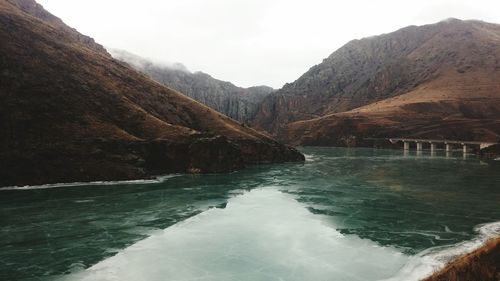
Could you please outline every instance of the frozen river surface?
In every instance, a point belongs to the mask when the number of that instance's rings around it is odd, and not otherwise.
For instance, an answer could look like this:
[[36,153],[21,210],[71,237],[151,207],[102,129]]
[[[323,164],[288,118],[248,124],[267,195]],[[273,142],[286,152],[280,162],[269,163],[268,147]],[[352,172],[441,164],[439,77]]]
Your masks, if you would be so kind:
[[441,155],[405,155],[400,151],[361,149],[320,148],[302,148],[308,159],[304,165],[291,164],[255,167],[240,172],[223,175],[179,175],[152,181],[58,185],[1,189],[0,279],[5,280],[304,280],[418,280],[453,257],[480,245],[486,239],[500,233],[500,164],[493,162],[484,162],[472,156],[466,158]]

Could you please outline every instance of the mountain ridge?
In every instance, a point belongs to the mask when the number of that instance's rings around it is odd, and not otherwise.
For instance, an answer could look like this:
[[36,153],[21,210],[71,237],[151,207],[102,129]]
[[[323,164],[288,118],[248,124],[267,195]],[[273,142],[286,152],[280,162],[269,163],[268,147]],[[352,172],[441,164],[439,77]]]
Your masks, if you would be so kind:
[[[241,169],[250,164],[303,161],[303,156],[296,150],[282,144],[219,113],[176,91],[169,89],[115,60],[107,52],[89,46],[86,40],[82,41],[74,29],[53,25],[29,14],[18,7],[15,0],[0,0],[0,7],[0,53],[0,127],[5,134],[0,141],[0,159],[9,165],[0,170],[0,185],[19,185],[82,181],[139,179],[167,173],[188,172],[192,173],[225,172]],[[24,4],[28,0],[18,0]]]
[[191,72],[183,65],[179,63],[168,64],[162,63],[157,63],[126,51],[108,48],[113,57],[130,65],[138,71],[143,73],[154,80],[166,86],[181,92],[186,95],[240,122],[247,123],[252,119],[256,112],[259,103],[268,95],[274,91],[271,87],[265,86],[257,86],[246,88],[239,87],[230,82],[224,81],[214,78],[208,74],[200,71],[195,72]]
[[36,2],[32,0],[6,0],[17,7],[24,12],[48,24],[49,24],[55,28],[66,32],[75,39],[87,47],[94,50],[102,53],[107,54],[106,49],[101,45],[95,42],[93,38],[87,36],[80,33],[75,29],[70,27],[64,23],[61,19],[55,16],[43,8],[43,6]]
[[[257,128],[269,131],[282,140],[295,144],[346,145],[346,139],[381,136],[392,137],[402,134],[406,136],[430,136],[451,137],[458,135],[474,139],[473,127],[466,133],[467,127],[450,129],[446,134],[436,134],[429,131],[425,127],[439,119],[462,115],[466,111],[474,111],[474,106],[467,97],[482,99],[483,104],[498,104],[499,86],[495,81],[496,75],[500,69],[500,25],[473,20],[465,21],[454,19],[422,26],[409,26],[388,34],[351,41],[333,53],[321,63],[313,67],[294,82],[289,84],[266,98],[260,107],[253,123]],[[399,104],[411,111],[376,113],[379,119],[383,117],[387,119],[375,127],[376,120],[367,115],[367,108],[354,114],[350,111],[413,92],[425,93],[433,90],[435,86],[441,91],[448,92],[443,98],[456,100],[455,103],[466,103],[462,107],[448,103],[445,109],[438,106],[441,101],[436,96],[432,102],[420,100],[420,109],[410,100]],[[400,130],[406,116],[413,114],[419,123],[407,130]],[[492,132],[487,135],[488,140],[495,139],[500,134],[496,124],[490,129],[487,125],[481,128]],[[481,85],[482,91],[477,91],[469,87],[474,80],[484,78],[489,81]],[[498,119],[497,111],[485,105],[488,115]],[[371,127],[370,132],[356,129],[361,119],[364,127]],[[324,120],[322,125],[314,124],[315,120]],[[487,91],[494,93],[494,97],[486,95]],[[458,85],[454,91],[451,83]],[[392,124],[392,128],[386,129],[387,124]],[[380,110],[372,105],[372,110]]]

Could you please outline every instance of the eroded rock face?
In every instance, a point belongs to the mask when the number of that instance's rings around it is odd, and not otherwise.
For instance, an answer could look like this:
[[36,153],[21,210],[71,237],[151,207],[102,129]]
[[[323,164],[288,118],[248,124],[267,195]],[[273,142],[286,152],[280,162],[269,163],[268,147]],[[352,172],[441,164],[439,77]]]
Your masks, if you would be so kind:
[[229,82],[218,80],[203,72],[198,72],[192,73],[186,67],[181,64],[165,64],[155,63],[130,53],[122,50],[110,49],[110,52],[115,58],[128,64],[138,71],[145,74],[154,80],[166,86],[176,90],[215,110],[224,114],[238,121],[246,123],[254,116],[261,101],[268,95],[275,90],[270,87],[264,86],[260,86],[245,88],[238,87]]
[[[495,139],[499,134],[496,120],[500,120],[500,113],[495,109],[500,103],[500,84],[496,82],[500,68],[500,26],[478,21],[463,21],[451,19],[431,25],[407,27],[389,34],[351,41],[328,57],[320,64],[313,67],[297,80],[265,98],[259,109],[253,122],[254,127],[266,130],[280,139],[294,144],[329,144],[336,145],[353,136],[366,137],[380,136],[391,137],[404,133],[408,136],[474,136],[485,136],[489,139]],[[464,126],[452,125],[459,123]]]
[[169,173],[219,173],[230,172],[242,169],[251,164],[262,164],[305,161],[302,155],[295,149],[276,143],[270,145],[265,142],[257,142],[245,140],[236,141],[220,136],[194,136],[190,139],[173,141],[169,140],[132,141],[101,139],[59,143],[41,144],[33,147],[7,150],[0,153],[0,158],[4,163],[8,163],[8,168],[0,170],[1,186],[21,186],[29,184],[61,183],[66,182],[85,182],[99,180],[110,181],[139,179]]
[[241,169],[245,167],[246,162],[242,155],[239,147],[226,138],[222,137],[208,137],[208,136],[176,141],[168,140],[130,141],[103,139],[59,143],[45,144],[26,149],[11,149],[0,154],[2,161],[9,163],[9,167],[0,171],[2,185],[16,185],[71,182],[78,181],[84,182],[98,180],[124,180],[146,178],[167,173],[208,173],[229,172]]
[[250,164],[296,161],[303,161],[303,155],[293,148],[278,143],[267,136],[249,128],[171,89],[164,87],[114,59],[105,52],[90,47],[69,28],[56,28],[41,17],[35,17],[25,12],[14,2],[0,0],[0,88],[0,164],[0,186],[82,181],[136,179],[174,172],[189,172],[193,173],[224,172],[240,169]]

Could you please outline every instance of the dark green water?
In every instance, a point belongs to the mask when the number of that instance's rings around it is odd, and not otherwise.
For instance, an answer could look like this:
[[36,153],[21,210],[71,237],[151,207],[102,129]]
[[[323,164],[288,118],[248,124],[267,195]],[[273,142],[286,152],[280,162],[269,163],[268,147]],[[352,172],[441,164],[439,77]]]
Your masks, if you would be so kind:
[[[104,261],[107,274],[90,276],[68,275],[70,279],[102,280],[120,280],[119,274],[109,274],[110,268],[117,267],[121,273],[123,256],[139,265],[149,255],[165,261],[154,269],[164,268],[180,259],[185,266],[199,270],[181,271],[179,267],[161,273],[163,280],[186,280],[197,277],[201,280],[376,280],[392,277],[418,253],[430,248],[473,240],[478,234],[473,230],[477,225],[500,221],[500,163],[484,162],[472,155],[464,159],[460,153],[448,158],[443,154],[403,155],[402,151],[362,149],[318,148],[302,148],[308,159],[305,164],[290,164],[254,167],[240,172],[223,175],[181,175],[168,178],[164,182],[25,189],[0,190],[0,280],[50,280],[75,272],[81,274],[83,270]],[[356,270],[358,263],[370,264],[384,258],[392,262],[386,268],[374,268],[350,277],[346,272]],[[275,253],[291,248],[286,257],[296,256],[294,267],[279,263],[283,258]],[[354,256],[348,265],[336,266],[344,260],[337,258],[340,250],[345,256],[363,250],[363,257]],[[128,279],[161,280],[152,270],[138,277]],[[226,253],[217,264],[205,264],[205,260],[212,260],[222,252]],[[130,245],[134,254],[127,252],[112,259],[106,260]],[[140,252],[144,249],[157,248],[154,253]],[[336,249],[338,253],[322,252],[326,248]],[[185,254],[193,248],[199,249],[197,253]],[[128,265],[127,269],[136,272],[141,270]],[[188,223],[172,226],[189,218]],[[214,234],[214,239],[200,240]],[[170,256],[174,250],[180,252],[175,256]],[[267,262],[257,266],[256,260]],[[280,246],[278,241],[287,242]],[[325,265],[318,267],[318,261]]]

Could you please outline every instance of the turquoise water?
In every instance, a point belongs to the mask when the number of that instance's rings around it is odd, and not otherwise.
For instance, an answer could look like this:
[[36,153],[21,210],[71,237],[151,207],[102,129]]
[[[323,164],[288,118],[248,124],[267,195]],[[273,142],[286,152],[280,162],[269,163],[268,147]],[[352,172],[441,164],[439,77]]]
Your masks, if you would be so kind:
[[500,192],[500,163],[483,161],[472,155],[465,158],[459,153],[447,157],[444,153],[418,155],[395,150],[324,148],[301,148],[307,157],[306,163],[260,166],[226,175],[179,175],[162,178],[157,181],[140,181],[124,183],[98,183],[74,186],[45,186],[1,189],[0,194],[0,280],[323,280],[413,280],[440,265],[452,256],[478,245],[488,236],[500,235]]

